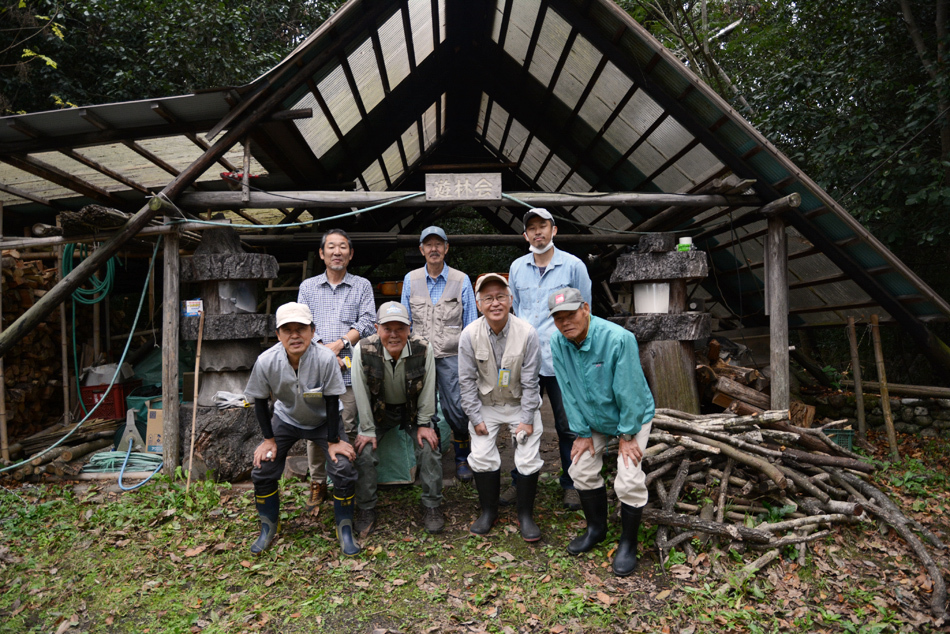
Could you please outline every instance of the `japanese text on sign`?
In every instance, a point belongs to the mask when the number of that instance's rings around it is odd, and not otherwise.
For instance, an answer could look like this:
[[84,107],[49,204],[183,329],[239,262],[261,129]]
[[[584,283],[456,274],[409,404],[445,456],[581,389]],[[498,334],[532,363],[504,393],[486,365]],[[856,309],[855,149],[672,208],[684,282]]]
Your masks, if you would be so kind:
[[427,174],[425,178],[427,200],[447,201],[496,200],[501,200],[501,173],[474,173],[472,174]]

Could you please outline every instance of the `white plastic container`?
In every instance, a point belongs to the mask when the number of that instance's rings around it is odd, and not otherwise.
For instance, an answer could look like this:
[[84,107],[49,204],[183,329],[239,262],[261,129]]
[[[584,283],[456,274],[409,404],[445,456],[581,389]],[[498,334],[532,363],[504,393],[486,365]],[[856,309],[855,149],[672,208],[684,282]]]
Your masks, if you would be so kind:
[[634,285],[634,298],[635,312],[639,314],[648,313],[667,313],[669,310],[669,283],[644,283]]

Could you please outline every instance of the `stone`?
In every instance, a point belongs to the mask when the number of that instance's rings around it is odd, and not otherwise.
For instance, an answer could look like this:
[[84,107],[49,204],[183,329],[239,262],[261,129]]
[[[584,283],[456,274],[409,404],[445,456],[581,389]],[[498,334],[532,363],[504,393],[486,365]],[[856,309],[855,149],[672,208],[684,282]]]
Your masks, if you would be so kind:
[[928,409],[925,407],[915,407],[913,410],[914,416],[928,416],[929,414]]
[[942,420],[946,420],[950,421],[950,410],[941,410],[934,413],[933,416],[935,419]]
[[676,250],[677,240],[675,234],[658,232],[656,233],[648,233],[641,236],[637,246],[637,251],[642,254],[645,253],[657,253],[670,252]]
[[940,407],[944,409],[950,409],[950,399],[935,399],[936,404]]
[[921,399],[917,398],[901,398],[901,404],[905,406],[912,406],[921,403]]
[[669,253],[638,253],[623,255],[618,258],[616,266],[611,276],[610,283],[632,282],[636,283],[666,281],[684,279],[688,281],[702,279],[708,276],[708,265],[706,253],[701,251],[678,252],[674,251]]
[[876,415],[872,414],[867,417],[867,422],[869,426],[877,427],[884,425],[884,417],[881,415]]
[[847,404],[847,400],[843,393],[836,393],[829,396],[828,402],[831,406],[839,409],[845,407]]
[[938,430],[932,427],[928,427],[921,430],[919,434],[921,438],[934,438],[938,436]]
[[613,322],[634,333],[639,342],[670,340],[677,341],[692,341],[706,338],[710,336],[710,322],[711,316],[707,313],[692,313],[666,314],[662,313],[608,318]]
[[897,414],[896,419],[898,415],[903,422],[910,423],[914,418],[914,412],[912,408],[903,408],[898,411],[893,413]]
[[928,416],[914,416],[914,422],[919,426],[923,427],[927,427],[933,424],[933,419]]
[[915,434],[919,429],[915,426],[907,423],[903,423],[895,422],[894,427],[895,431],[901,433]]
[[879,407],[875,407],[871,410],[870,415],[875,416],[881,417],[883,421],[883,410]]
[[[276,329],[276,318],[272,315],[265,315],[250,313],[243,314],[215,315],[206,315],[203,330],[203,341],[228,341],[238,339],[252,339],[274,334]],[[187,340],[197,340],[199,317],[183,317],[180,321],[180,338]]]
[[950,420],[938,420],[934,422],[934,427],[941,430],[946,430],[950,429]]
[[889,398],[890,407],[892,412],[895,412],[901,408],[901,404],[900,399],[896,398]]

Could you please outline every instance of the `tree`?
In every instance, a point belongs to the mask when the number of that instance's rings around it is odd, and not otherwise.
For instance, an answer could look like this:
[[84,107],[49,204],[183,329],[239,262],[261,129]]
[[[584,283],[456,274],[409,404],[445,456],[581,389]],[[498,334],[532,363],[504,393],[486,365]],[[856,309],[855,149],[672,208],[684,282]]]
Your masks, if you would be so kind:
[[59,5],[48,0],[21,1],[16,14],[21,23],[27,15],[49,15],[62,30],[60,39],[49,29],[35,34],[32,41],[56,66],[10,66],[20,47],[17,42],[25,37],[24,31],[1,31],[5,59],[0,58],[0,85],[5,113],[51,109],[67,103],[81,105],[174,95],[217,86],[244,85],[272,67],[329,17],[342,1],[279,0],[248,0],[238,3],[219,0],[88,0],[74,4]]

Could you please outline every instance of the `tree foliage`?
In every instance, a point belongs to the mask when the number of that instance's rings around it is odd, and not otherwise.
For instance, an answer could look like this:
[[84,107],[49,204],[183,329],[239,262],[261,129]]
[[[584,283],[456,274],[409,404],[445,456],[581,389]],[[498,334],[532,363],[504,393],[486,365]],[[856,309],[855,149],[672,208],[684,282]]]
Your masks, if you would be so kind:
[[950,202],[950,128],[948,124],[948,72],[945,58],[947,2],[895,2],[888,0],[857,0],[847,3],[781,0],[715,0],[681,3],[664,0],[627,1],[626,8],[671,48],[815,180],[896,251],[936,243],[950,236],[950,219],[945,212]]
[[5,22],[14,27],[0,31],[0,106],[4,113],[44,110],[70,105],[81,105],[182,94],[210,87],[246,84],[274,65],[329,17],[341,2],[302,0],[246,0],[238,3],[219,0],[89,0],[73,3],[38,0],[21,2],[3,12]]

